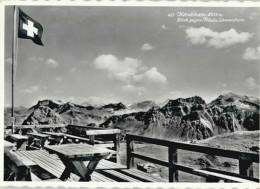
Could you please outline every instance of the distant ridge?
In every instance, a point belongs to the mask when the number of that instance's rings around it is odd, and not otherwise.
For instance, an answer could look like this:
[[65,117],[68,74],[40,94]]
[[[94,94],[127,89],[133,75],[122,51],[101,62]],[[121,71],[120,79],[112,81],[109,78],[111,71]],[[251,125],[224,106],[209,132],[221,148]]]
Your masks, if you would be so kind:
[[[158,104],[152,101],[146,101],[134,103],[128,106],[124,105],[123,102],[106,104],[100,107],[92,106],[85,102],[80,105],[69,102],[64,103],[60,101],[46,100],[41,100],[35,105],[28,109],[21,108],[21,110],[16,112],[17,122],[24,124],[58,124],[63,123],[68,124],[72,122],[79,125],[91,125],[96,127],[115,128],[121,129],[123,133],[131,133],[146,136],[164,138],[172,140],[182,140],[184,141],[198,139],[203,139],[220,134],[235,131],[259,130],[259,99],[255,97],[250,97],[231,93],[220,95],[220,96],[208,104],[206,104],[205,100],[198,96],[187,98],[169,99],[162,104]],[[5,122],[9,122],[10,111],[6,108],[5,115]]]

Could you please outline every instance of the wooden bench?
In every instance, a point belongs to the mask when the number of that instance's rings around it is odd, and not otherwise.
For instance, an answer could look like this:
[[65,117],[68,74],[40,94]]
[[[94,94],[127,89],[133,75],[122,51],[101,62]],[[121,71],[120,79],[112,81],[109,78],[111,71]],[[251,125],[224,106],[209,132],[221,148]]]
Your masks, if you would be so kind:
[[[110,178],[112,178],[117,181],[120,182],[165,182],[167,181],[161,178],[157,177],[156,177],[147,173],[145,173],[136,169],[127,169],[127,167],[123,165],[106,160],[102,160],[96,171],[101,173],[105,175]],[[112,171],[111,169],[112,166]]]
[[67,134],[65,134],[64,137],[64,143],[78,143],[82,142],[89,143],[89,139],[73,135]]
[[23,134],[27,134],[25,133],[29,130],[42,130],[47,131],[45,130],[52,131],[58,131],[64,128],[65,130],[67,125],[63,124],[54,124],[50,125],[15,125],[14,128],[14,132],[16,133]]
[[37,133],[29,133],[27,134],[29,137],[28,145],[30,146],[33,142],[41,149],[44,147],[45,143],[48,139],[51,136],[49,135]]
[[[16,152],[11,152],[9,153],[5,152],[5,162],[11,169],[13,173],[11,174],[15,174],[15,178],[12,180],[27,181],[61,181],[61,180],[50,173],[40,166],[38,164],[36,160],[35,162],[35,159],[30,158],[27,153],[28,151],[14,151]],[[35,151],[37,150],[32,150]],[[10,159],[11,156],[11,161]]]
[[94,127],[82,125],[70,125],[72,124],[66,126],[67,130],[67,133],[70,134],[80,136],[85,136],[86,133],[84,133],[88,130],[99,130],[104,128]]
[[249,181],[248,180],[256,182],[260,182],[259,178],[247,177],[236,173],[230,172],[219,170],[214,169],[210,168],[207,168],[202,170],[208,171],[212,173],[219,173],[219,174],[231,176],[237,178],[245,179],[245,181]]
[[13,149],[14,150],[26,150],[27,143],[28,141],[28,137],[26,136],[21,135],[17,134],[12,134],[7,137],[10,138],[11,141],[15,143],[15,145]]
[[178,170],[183,171],[188,173],[206,178],[206,182],[222,182],[241,183],[252,183],[259,182],[259,179],[253,179],[255,178],[249,179],[248,177],[244,177],[238,174],[226,172],[227,171],[220,171],[213,169],[199,169],[193,168],[178,164],[175,164],[175,166]]
[[8,166],[10,168],[11,172],[11,173],[7,178],[6,176],[5,180],[24,181],[31,181],[31,176],[29,167],[23,163],[21,158],[18,159],[15,155],[11,154],[13,153],[8,150],[9,149],[4,149],[4,160],[5,170]]
[[50,145],[60,144],[63,143],[65,135],[65,133],[61,133],[49,132],[43,132],[41,133],[51,136],[48,138],[49,144]]

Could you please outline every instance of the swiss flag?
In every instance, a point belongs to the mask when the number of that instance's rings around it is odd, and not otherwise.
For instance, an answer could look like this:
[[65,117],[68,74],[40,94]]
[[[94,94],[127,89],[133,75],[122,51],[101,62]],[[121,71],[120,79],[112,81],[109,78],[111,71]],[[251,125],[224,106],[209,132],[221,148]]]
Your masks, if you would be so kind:
[[36,44],[44,46],[41,40],[43,31],[43,29],[40,23],[39,23],[30,17],[26,14],[20,9],[19,10],[19,20],[18,33],[18,37],[21,38],[30,39]]

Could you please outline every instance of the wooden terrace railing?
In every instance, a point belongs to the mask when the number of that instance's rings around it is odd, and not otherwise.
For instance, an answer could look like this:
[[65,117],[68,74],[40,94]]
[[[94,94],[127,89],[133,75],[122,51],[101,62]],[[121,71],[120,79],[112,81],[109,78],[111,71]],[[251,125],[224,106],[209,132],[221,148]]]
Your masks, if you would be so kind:
[[[166,140],[128,134],[126,135],[127,151],[127,166],[128,170],[131,166],[134,166],[134,158],[138,158],[150,162],[164,166],[169,168],[169,182],[178,182],[178,171],[181,171],[205,177],[209,180],[206,181],[212,181],[221,174],[227,175],[227,177],[237,177],[243,179],[247,179],[253,181],[259,182],[259,179],[253,178],[253,163],[259,163],[259,155],[255,153],[246,152],[242,152],[230,150],[209,147],[179,142],[170,141]],[[231,173],[224,171],[215,170],[211,169],[201,170],[197,170],[193,168],[178,164],[177,158],[178,156],[178,149],[196,152],[220,156],[228,158],[239,159],[239,174]],[[153,157],[150,157],[146,155],[134,152],[134,141],[142,142],[152,144],[168,147],[168,161],[157,159]]]

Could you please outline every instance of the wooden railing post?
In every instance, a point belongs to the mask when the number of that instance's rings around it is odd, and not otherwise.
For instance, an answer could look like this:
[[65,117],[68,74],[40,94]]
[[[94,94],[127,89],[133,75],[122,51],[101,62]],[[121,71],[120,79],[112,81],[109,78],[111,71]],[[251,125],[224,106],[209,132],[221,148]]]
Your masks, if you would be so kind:
[[134,167],[134,156],[133,158],[131,153],[134,151],[133,145],[133,142],[132,138],[126,137],[127,153],[127,168],[130,169],[133,165]]
[[251,161],[251,157],[247,156],[249,157],[239,157],[239,174],[245,176],[252,177],[253,179],[253,162]]
[[120,157],[120,134],[118,133],[116,134],[114,134],[114,139],[113,144],[114,142],[114,149],[116,152],[116,163],[117,163],[121,164]]
[[175,165],[177,162],[178,155],[177,152],[177,148],[174,148],[169,146],[168,151],[169,168],[169,182],[178,182],[178,171],[176,170]]

